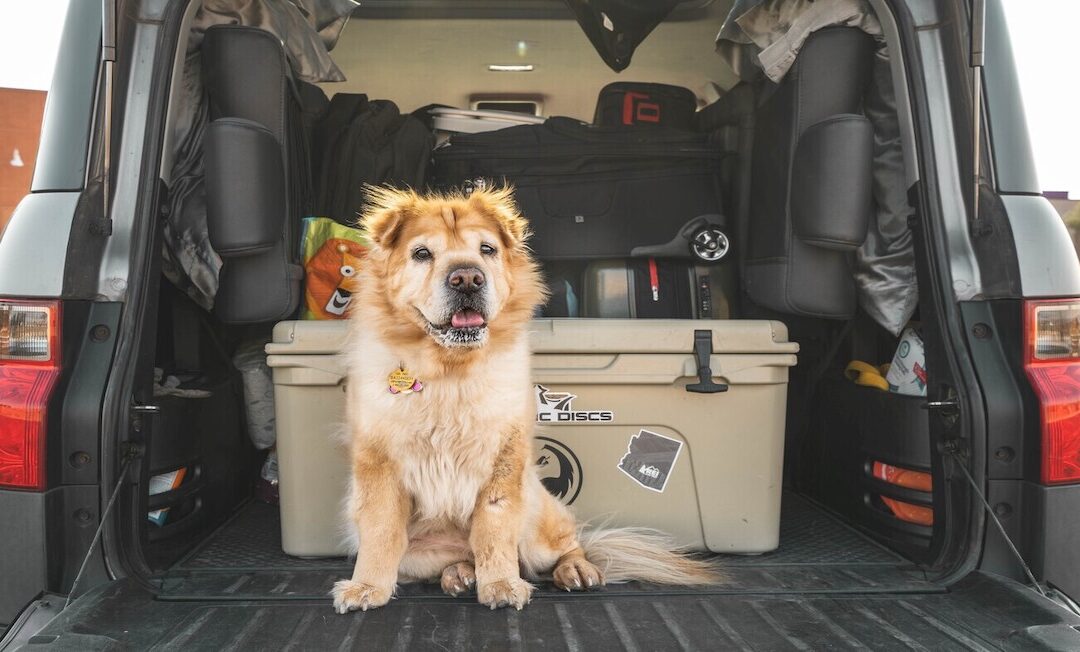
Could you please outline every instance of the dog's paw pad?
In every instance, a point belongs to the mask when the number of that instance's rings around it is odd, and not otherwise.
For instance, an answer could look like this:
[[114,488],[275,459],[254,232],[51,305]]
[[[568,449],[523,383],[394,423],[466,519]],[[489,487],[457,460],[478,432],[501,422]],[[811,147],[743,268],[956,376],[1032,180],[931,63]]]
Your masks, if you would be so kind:
[[440,583],[443,591],[447,594],[455,597],[470,590],[474,587],[476,582],[474,566],[468,562],[460,562],[451,565],[443,570]]
[[509,606],[519,610],[523,608],[530,600],[533,589],[532,585],[520,578],[510,578],[482,584],[478,588],[478,601],[482,604],[486,605],[493,609]]
[[553,572],[554,583],[557,587],[568,591],[579,590],[587,590],[604,585],[605,581],[602,573],[594,564],[583,558],[577,558],[559,563]]
[[357,610],[365,611],[385,605],[390,599],[392,591],[376,587],[363,582],[352,580],[341,580],[336,582],[331,593],[334,599],[335,612],[342,614]]

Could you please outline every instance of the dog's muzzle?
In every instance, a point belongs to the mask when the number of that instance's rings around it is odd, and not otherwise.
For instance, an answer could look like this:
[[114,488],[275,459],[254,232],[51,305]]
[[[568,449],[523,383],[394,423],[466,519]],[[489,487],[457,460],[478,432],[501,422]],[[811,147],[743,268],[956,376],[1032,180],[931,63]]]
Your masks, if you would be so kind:
[[428,323],[428,331],[440,344],[448,348],[461,347],[478,347],[485,344],[488,332],[486,291],[482,287],[468,292],[451,291],[448,296],[449,316],[444,324]]

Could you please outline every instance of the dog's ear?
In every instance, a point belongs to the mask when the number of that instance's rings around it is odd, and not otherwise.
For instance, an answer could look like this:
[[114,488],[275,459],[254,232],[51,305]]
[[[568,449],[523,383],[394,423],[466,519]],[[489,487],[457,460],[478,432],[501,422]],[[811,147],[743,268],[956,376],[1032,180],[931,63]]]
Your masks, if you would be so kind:
[[474,191],[468,198],[474,209],[491,216],[495,219],[499,226],[507,247],[514,249],[523,247],[531,234],[527,221],[520,213],[515,202],[512,187],[504,187],[496,189]]
[[360,218],[360,227],[374,245],[384,248],[391,247],[399,234],[406,214],[410,208],[414,206],[417,200],[416,194],[410,190],[400,190],[386,187],[366,186],[364,192],[366,198],[365,209]]

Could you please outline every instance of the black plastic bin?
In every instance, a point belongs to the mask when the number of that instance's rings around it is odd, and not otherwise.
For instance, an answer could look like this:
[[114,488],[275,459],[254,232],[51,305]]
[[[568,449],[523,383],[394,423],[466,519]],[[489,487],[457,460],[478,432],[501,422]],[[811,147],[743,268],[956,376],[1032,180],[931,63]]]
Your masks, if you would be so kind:
[[873,470],[874,461],[931,474],[931,445],[925,397],[908,396],[857,385],[845,379],[830,378],[822,380],[817,399],[818,408],[809,437],[814,441],[804,442],[803,451],[816,451],[815,457],[803,457],[800,478],[806,491],[894,547],[917,557],[929,549],[934,527],[909,522],[897,517],[883,501],[883,497],[932,509],[932,493],[899,486],[874,477]]

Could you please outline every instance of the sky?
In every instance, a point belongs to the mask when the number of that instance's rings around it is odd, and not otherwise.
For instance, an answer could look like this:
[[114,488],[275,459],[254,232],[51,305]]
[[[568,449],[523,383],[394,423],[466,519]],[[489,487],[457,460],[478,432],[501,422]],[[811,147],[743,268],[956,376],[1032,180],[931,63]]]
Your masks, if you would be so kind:
[[[0,87],[48,90],[67,6],[69,0],[0,0]],[[100,0],[75,0],[85,2]]]
[[[1080,0],[1003,0],[1009,25],[1040,182],[1043,191],[1068,191],[1073,198],[1080,198],[1080,48],[1076,46],[1080,20]],[[48,90],[64,15],[69,0],[0,0],[0,87],[25,88]]]
[[1040,183],[1043,191],[1068,191],[1072,199],[1080,199],[1080,51],[1077,47],[1080,24],[1080,0],[1003,0],[1013,48]]

